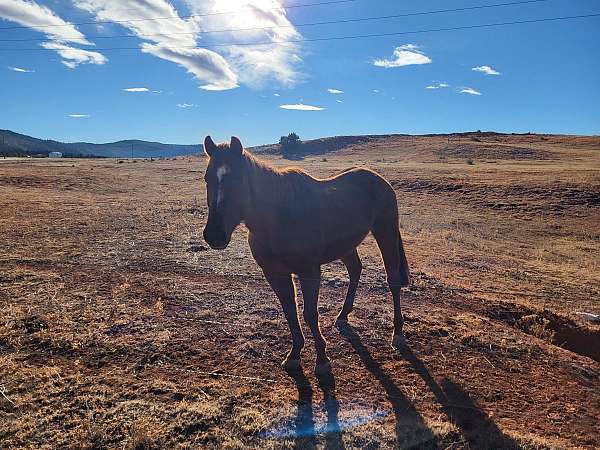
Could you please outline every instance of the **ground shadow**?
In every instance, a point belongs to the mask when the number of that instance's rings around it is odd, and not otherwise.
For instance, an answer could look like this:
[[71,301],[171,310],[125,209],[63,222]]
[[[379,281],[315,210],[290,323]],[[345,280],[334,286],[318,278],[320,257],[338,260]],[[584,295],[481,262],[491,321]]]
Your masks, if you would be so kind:
[[[316,435],[322,431],[315,428],[315,422],[313,414],[313,401],[314,393],[310,382],[300,367],[298,370],[286,370],[287,374],[293,379],[298,392],[297,413],[294,423],[295,428],[294,433],[295,444],[294,447],[298,449],[316,449]],[[325,439],[325,448],[330,449],[344,449],[342,437],[342,431],[339,422],[339,411],[340,407],[335,392],[335,380],[333,374],[330,372],[327,374],[317,376],[318,383],[324,398],[324,406],[327,417],[327,423],[323,432]]]
[[339,402],[336,397],[335,386],[335,381],[332,371],[326,374],[317,376],[319,386],[322,392],[323,392],[324,404],[327,416],[327,421],[325,439],[326,437],[326,449],[345,449],[342,438],[342,431],[339,422]]
[[414,371],[421,377],[432,392],[450,421],[459,428],[462,435],[468,442],[471,448],[488,448],[517,449],[522,448],[515,440],[504,434],[485,412],[470,396],[463,388],[448,378],[444,378],[440,386],[435,380],[425,365],[407,346],[398,350],[401,356],[411,364]]
[[376,378],[385,391],[387,398],[391,404],[394,412],[396,422],[395,429],[397,446],[401,448],[438,448],[436,438],[414,406],[385,372],[379,362],[375,360],[362,342],[360,337],[350,325],[338,325],[341,335],[349,342],[371,374]]
[[310,382],[304,373],[301,367],[295,370],[286,370],[286,373],[293,379],[298,392],[297,409],[297,414],[294,423],[295,428],[294,437],[294,448],[299,449],[316,449],[315,432],[315,424],[313,414],[313,390]]

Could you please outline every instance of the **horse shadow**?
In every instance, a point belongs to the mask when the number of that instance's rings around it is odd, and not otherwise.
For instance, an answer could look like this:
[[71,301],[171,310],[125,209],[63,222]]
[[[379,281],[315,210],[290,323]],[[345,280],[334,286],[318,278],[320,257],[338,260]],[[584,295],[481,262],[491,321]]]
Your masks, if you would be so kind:
[[[500,448],[509,450],[522,448],[517,441],[503,433],[495,423],[471,397],[467,391],[449,378],[445,378],[438,384],[423,362],[407,346],[397,350],[399,355],[411,364],[412,370],[421,377],[432,393],[450,422],[457,427],[470,448]],[[392,406],[395,419],[395,433],[396,443],[399,448],[438,448],[441,443],[411,402],[383,369],[380,363],[374,359],[354,329],[349,325],[337,326],[341,334],[351,345],[367,369],[379,382]],[[316,377],[319,387],[323,394],[327,423],[325,430],[316,430],[313,412],[313,402],[314,392],[310,381],[301,369],[287,372],[294,381],[298,392],[298,408],[295,420],[294,449],[317,449],[316,435],[325,434],[325,449],[343,449],[342,430],[339,421],[339,403],[336,397],[335,379],[332,373]]]
[[313,412],[313,404],[314,392],[311,384],[301,368],[294,370],[286,370],[287,374],[293,379],[298,393],[297,412],[294,422],[294,449],[317,449],[316,436],[322,432],[325,437],[325,448],[333,450],[345,449],[342,438],[342,431],[339,422],[339,403],[336,397],[335,388],[335,379],[332,373],[317,376],[318,385],[323,395],[324,406],[327,417],[327,423],[324,430],[316,430]]
[[367,369],[377,380],[385,391],[388,400],[392,406],[396,422],[395,426],[396,442],[397,446],[403,448],[437,448],[436,438],[412,403],[386,373],[379,362],[373,358],[369,351],[363,343],[360,337],[349,324],[338,325],[339,332],[351,345]]
[[516,449],[522,448],[517,441],[503,433],[493,421],[485,412],[471,397],[468,392],[456,383],[448,378],[444,378],[440,384],[437,383],[423,362],[407,346],[398,350],[399,354],[410,363],[414,371],[421,377],[432,392],[448,418],[460,431],[463,437],[468,443],[470,448],[487,448]]

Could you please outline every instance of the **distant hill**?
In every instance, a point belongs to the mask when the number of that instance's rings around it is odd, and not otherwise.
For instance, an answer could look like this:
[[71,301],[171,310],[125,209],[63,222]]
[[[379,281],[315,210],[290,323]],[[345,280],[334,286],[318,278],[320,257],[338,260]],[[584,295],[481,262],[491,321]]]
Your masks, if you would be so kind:
[[137,140],[126,140],[110,143],[97,144],[81,142],[71,143],[64,143],[52,140],[44,140],[6,130],[0,130],[0,155],[11,156],[41,155],[47,156],[49,152],[62,152],[64,156],[79,157],[79,156],[124,158],[125,157],[146,158],[172,157],[186,155],[197,154],[203,151],[202,144],[192,145],[167,144]]
[[[430,134],[420,135],[398,134],[365,135],[345,136],[332,136],[303,141],[297,152],[299,156],[322,154],[333,152],[357,145],[370,143],[374,143],[396,138],[421,137],[439,137],[458,138],[462,137],[471,138],[491,138],[505,135],[506,134],[489,131],[473,131],[471,132],[461,132],[446,134]],[[277,143],[252,147],[250,150],[255,153],[274,154],[281,153],[281,146]],[[522,135],[527,137],[530,133]],[[513,136],[518,134],[512,133]]]

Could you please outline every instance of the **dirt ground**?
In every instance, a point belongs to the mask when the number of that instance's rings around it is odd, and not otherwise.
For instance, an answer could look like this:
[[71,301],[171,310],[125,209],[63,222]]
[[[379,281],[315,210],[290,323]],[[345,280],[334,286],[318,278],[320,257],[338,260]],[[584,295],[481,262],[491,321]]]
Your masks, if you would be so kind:
[[[205,160],[194,157],[171,160],[0,160],[0,449],[43,448],[144,449],[157,448],[526,448],[600,448],[600,326],[585,321],[581,312],[600,314],[600,137],[483,135],[445,137],[374,137],[344,149],[294,162],[316,176],[326,176],[348,166],[366,165],[382,173],[398,192],[404,241],[415,283],[403,294],[408,349],[398,352],[390,347],[392,306],[377,248],[371,236],[358,248],[365,268],[349,328],[339,330],[332,326],[345,294],[348,279],[341,263],[324,266],[320,305],[321,322],[333,363],[332,375],[317,378],[313,373],[314,352],[309,330],[302,372],[286,374],[279,365],[289,347],[289,332],[277,300],[252,259],[241,226],[227,251],[208,250],[200,235],[207,215],[203,178]],[[273,165],[290,165],[289,161],[267,154]]]

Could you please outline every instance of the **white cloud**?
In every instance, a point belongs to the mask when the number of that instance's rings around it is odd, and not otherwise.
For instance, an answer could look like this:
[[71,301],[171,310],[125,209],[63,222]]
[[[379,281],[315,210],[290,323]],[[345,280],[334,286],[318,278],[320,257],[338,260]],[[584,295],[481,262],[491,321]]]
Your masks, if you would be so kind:
[[[132,87],[130,88],[124,88],[123,91],[128,92],[149,92],[149,89],[145,87]],[[153,92],[155,92],[154,90]]]
[[276,97],[280,97],[280,95],[281,94],[277,93],[272,94]]
[[325,109],[325,108],[300,103],[298,104],[288,104],[280,105],[281,110],[282,109],[290,110],[309,111],[321,111]]
[[463,93],[473,95],[479,96],[482,95],[480,92],[472,88],[468,87],[463,87],[465,88],[460,88],[459,93]]
[[92,45],[85,37],[74,25],[70,24],[62,19],[46,6],[42,6],[33,1],[19,0],[3,0],[0,4],[0,17],[11,21],[45,34],[50,39],[62,42],[68,42],[87,45]]
[[378,94],[376,93],[380,93],[380,90],[376,89],[375,90],[374,88],[372,92]]
[[69,114],[68,117],[73,118],[88,118],[91,116],[88,114]]
[[429,89],[431,90],[447,88],[449,87],[449,84],[442,82],[434,82],[434,83],[425,87],[425,89]]
[[[225,11],[238,11],[234,14],[215,14],[195,18],[195,22],[204,30],[218,30],[247,29],[242,31],[219,33],[215,38],[220,42],[232,43],[263,42],[276,42],[297,40],[302,37],[288,18],[282,0],[184,0],[193,14],[208,14]],[[297,68],[302,61],[300,43],[288,43],[284,45],[265,45],[255,46],[243,45],[222,47],[221,51],[236,72],[240,82],[255,87],[260,87],[274,81],[286,86],[293,86],[304,78]],[[260,28],[251,30],[247,28]]]
[[413,44],[407,44],[395,48],[391,59],[378,59],[373,62],[374,66],[386,68],[394,68],[412,65],[417,65],[428,64],[433,61],[423,53],[419,48],[419,47]]
[[486,65],[482,66],[473,67],[472,70],[484,73],[488,75],[501,75],[501,73],[489,66]]
[[49,41],[41,44],[43,48],[54,50],[63,58],[63,62],[68,68],[73,68],[80,64],[106,64],[107,58],[100,53],[71,47],[73,44],[86,45],[94,45],[72,24],[65,21],[49,8],[38,4],[34,1],[18,0],[1,0],[0,5],[0,17],[44,34]]
[[331,94],[344,94],[344,91],[338,89],[334,89],[330,88],[326,90]]
[[196,105],[188,103],[178,103],[177,106],[179,108],[185,109],[195,107]]
[[127,28],[145,42],[141,45],[141,51],[171,62],[175,63],[184,68],[190,73],[201,83],[201,88],[207,90],[224,90],[238,87],[237,77],[226,60],[216,52],[203,48],[198,48],[196,42],[199,37],[200,25],[196,18],[182,19],[172,4],[165,0],[73,0],[76,7],[95,15],[96,20],[105,21],[122,21],[133,18],[158,17],[170,17],[170,20],[144,21],[133,21],[121,23],[123,27]]
[[148,44],[146,43],[142,45],[142,52],[152,54],[166,60],[176,63],[185,68],[199,80],[209,82],[200,86],[201,90],[216,91],[232,89],[238,87],[237,77],[225,59],[217,53],[203,48],[172,48],[163,46],[159,44]]
[[8,66],[8,69],[16,72],[23,73],[34,73],[35,71],[36,70],[25,69],[17,67]]
[[341,100],[336,100],[337,103],[343,103],[343,101]]
[[57,42],[46,42],[40,45],[45,48],[57,51],[59,55],[63,58],[63,64],[72,69],[81,64],[90,64],[101,65],[107,63],[107,58],[102,54],[97,52],[76,48]]

